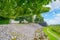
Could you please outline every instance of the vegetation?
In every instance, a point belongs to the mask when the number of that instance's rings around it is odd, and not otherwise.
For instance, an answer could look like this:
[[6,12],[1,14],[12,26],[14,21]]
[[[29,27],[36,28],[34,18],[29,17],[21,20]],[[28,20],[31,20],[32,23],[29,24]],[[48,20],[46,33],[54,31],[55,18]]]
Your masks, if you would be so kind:
[[9,20],[0,20],[0,24],[9,24]]
[[52,30],[60,34],[60,27],[54,27],[56,28],[52,28]]
[[18,40],[15,38],[11,39],[14,40]]
[[0,24],[9,24],[9,19],[8,18],[0,17]]
[[50,40],[59,40],[60,36],[60,26],[58,25],[53,25],[55,26],[50,26],[43,28],[44,33],[48,36]]
[[29,22],[33,22],[33,16],[36,15],[35,23],[42,22],[44,21],[42,15],[41,17],[41,13],[49,11],[51,9],[48,7],[43,7],[46,5],[50,3],[51,2],[53,1],[51,0],[0,0],[0,16],[5,18],[14,19],[18,19],[20,22],[25,19],[26,20]]

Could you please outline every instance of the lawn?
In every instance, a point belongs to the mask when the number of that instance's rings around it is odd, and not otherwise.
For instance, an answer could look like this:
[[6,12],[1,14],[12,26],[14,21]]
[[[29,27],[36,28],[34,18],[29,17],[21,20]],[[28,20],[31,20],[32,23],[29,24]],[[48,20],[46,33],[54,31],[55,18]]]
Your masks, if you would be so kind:
[[50,26],[48,27],[44,27],[43,30],[46,35],[47,35],[50,40],[60,40],[60,34],[59,33],[60,31],[57,30],[60,30],[60,26],[54,26],[56,27]]

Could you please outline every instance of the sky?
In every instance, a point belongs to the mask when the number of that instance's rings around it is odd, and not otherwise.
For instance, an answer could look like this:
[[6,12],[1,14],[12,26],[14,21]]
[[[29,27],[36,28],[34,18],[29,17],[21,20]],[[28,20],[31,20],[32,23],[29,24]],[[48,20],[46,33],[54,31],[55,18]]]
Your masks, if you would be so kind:
[[44,17],[44,21],[46,21],[48,25],[51,25],[60,24],[60,0],[55,1],[54,3],[54,1],[45,7],[50,7],[52,9],[50,11],[43,14],[41,15]]

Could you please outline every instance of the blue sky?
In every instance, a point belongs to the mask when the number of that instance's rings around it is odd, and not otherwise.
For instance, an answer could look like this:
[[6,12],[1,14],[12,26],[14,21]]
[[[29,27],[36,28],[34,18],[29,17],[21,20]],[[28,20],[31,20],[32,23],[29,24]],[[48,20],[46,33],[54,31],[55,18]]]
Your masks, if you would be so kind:
[[46,6],[51,8],[51,10],[50,11],[43,14],[41,15],[44,17],[44,21],[45,21],[49,24],[47,25],[56,24],[60,24],[60,1],[59,0],[55,1],[54,3],[54,1],[48,5]]

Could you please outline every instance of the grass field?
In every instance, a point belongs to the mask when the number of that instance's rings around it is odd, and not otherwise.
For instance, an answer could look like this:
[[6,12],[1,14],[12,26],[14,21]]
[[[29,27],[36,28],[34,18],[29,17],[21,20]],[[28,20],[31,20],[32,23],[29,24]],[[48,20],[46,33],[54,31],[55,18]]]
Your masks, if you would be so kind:
[[60,26],[47,26],[49,27],[44,27],[43,30],[46,35],[47,35],[50,40],[60,40]]

